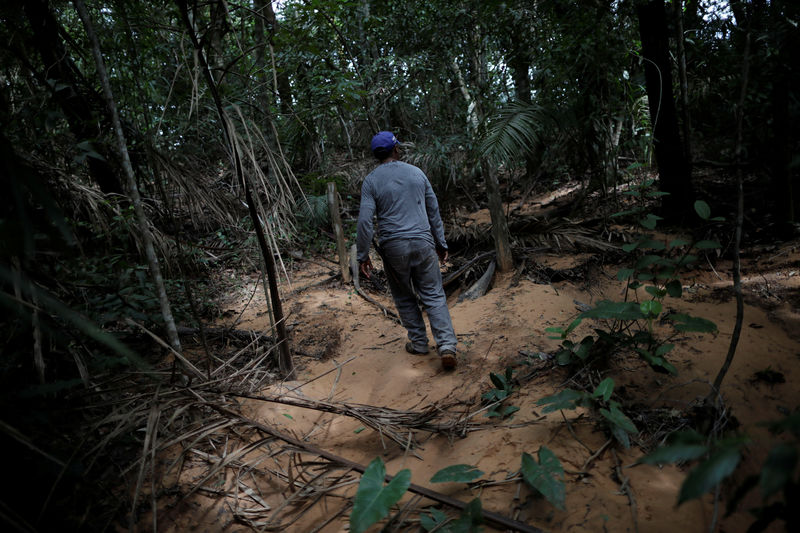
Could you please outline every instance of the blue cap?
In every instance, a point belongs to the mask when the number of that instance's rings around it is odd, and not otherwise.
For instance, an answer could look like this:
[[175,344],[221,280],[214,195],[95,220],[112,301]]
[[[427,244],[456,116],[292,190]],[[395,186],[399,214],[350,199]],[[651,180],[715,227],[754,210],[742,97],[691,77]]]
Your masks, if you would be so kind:
[[372,152],[377,154],[388,155],[392,150],[399,143],[393,133],[388,131],[380,131],[372,138],[371,147]]

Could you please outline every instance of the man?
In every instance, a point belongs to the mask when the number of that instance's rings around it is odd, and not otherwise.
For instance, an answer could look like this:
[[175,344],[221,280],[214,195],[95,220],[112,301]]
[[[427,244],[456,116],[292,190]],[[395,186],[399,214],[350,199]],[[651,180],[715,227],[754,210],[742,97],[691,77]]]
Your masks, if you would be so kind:
[[380,131],[371,140],[371,150],[380,163],[363,181],[357,231],[357,255],[360,272],[369,279],[372,267],[369,251],[373,235],[373,215],[377,215],[379,246],[392,295],[403,325],[407,329],[409,342],[404,347],[411,354],[425,354],[429,353],[428,338],[421,310],[417,302],[417,294],[426,310],[443,369],[450,370],[456,367],[456,338],[443,289],[439,261],[445,262],[448,255],[437,199],[426,176],[419,168],[401,161],[397,139],[390,131]]

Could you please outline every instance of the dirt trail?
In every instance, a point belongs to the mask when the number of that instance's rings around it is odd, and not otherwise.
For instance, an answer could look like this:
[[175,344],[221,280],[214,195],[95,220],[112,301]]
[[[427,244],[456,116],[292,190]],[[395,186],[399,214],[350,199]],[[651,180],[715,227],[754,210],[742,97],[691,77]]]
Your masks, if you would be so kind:
[[[413,482],[467,501],[480,496],[484,509],[515,518],[547,531],[592,532],[596,531],[707,532],[714,512],[711,496],[675,507],[678,490],[687,472],[673,466],[632,466],[642,451],[610,445],[587,466],[588,475],[579,475],[591,453],[601,449],[608,438],[586,412],[565,412],[572,425],[566,426],[559,412],[542,415],[535,401],[558,390],[569,377],[561,368],[543,369],[509,401],[520,408],[511,420],[502,422],[479,415],[474,419],[485,427],[455,441],[439,436],[425,440],[415,456],[352,419],[289,406],[250,403],[253,418],[363,465],[381,455],[391,475],[403,468],[411,468]],[[291,387],[306,397],[410,410],[449,399],[476,401],[490,387],[489,372],[501,372],[509,365],[521,368],[522,352],[554,352],[558,342],[547,338],[546,327],[567,325],[582,305],[619,297],[623,286],[613,278],[615,267],[598,268],[584,288],[568,282],[537,284],[525,278],[500,277],[485,296],[472,302],[449,302],[459,342],[459,367],[452,373],[443,372],[434,353],[424,357],[404,352],[405,331],[352,291],[337,284],[305,290],[286,297],[294,349],[314,357],[297,357],[298,380],[272,386],[268,392],[279,393]],[[757,469],[773,440],[757,423],[775,419],[800,405],[800,355],[798,295],[796,246],[768,266],[775,301],[765,302],[755,271],[749,272],[744,327],[736,358],[722,389],[726,403],[746,433],[755,439],[744,460],[745,470]],[[642,406],[655,402],[676,417],[709,391],[707,382],[713,379],[725,358],[736,313],[729,280],[720,280],[709,268],[686,280],[689,295],[665,303],[671,308],[715,321],[720,331],[714,335],[686,334],[679,338],[670,359],[680,373],[674,377],[656,373],[636,360],[622,361],[609,371],[629,402]],[[463,463],[477,466],[491,480],[502,481],[516,474],[523,451],[534,455],[542,444],[554,451],[566,470],[566,511],[557,510],[518,480],[473,490],[462,484],[429,484],[430,475],[447,466]],[[268,325],[262,308],[263,295],[258,294],[241,319],[240,328],[265,329]],[[295,291],[329,274],[317,265],[304,263],[292,276]],[[745,531],[752,518],[742,510],[724,519],[720,508],[721,532]],[[296,531],[312,530],[330,510],[322,504],[296,524]],[[780,373],[786,382],[769,384],[755,379],[756,372],[768,369]],[[346,531],[347,519],[345,514],[325,526],[322,531]],[[541,255],[533,259],[542,264],[566,259]],[[374,295],[390,308],[394,308],[386,296]],[[726,265],[716,265],[716,273],[727,272]],[[661,423],[670,425],[668,414]],[[754,261],[751,268],[764,267]]]

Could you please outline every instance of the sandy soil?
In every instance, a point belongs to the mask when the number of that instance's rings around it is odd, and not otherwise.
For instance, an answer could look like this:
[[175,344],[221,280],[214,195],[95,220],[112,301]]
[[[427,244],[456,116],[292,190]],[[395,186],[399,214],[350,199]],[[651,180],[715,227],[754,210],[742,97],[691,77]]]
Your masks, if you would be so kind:
[[[563,388],[571,376],[565,369],[538,360],[534,354],[555,352],[559,341],[549,339],[545,327],[567,325],[583,305],[619,298],[624,286],[614,278],[617,266],[592,264],[585,280],[543,284],[513,273],[496,278],[489,293],[474,301],[457,302],[457,293],[450,297],[450,309],[459,340],[458,368],[444,373],[434,352],[424,357],[404,352],[405,331],[348,287],[336,282],[315,286],[336,268],[317,263],[296,262],[291,272],[292,288],[282,287],[296,353],[297,380],[272,385],[265,393],[292,394],[311,399],[355,403],[406,410],[457,400],[477,410],[481,394],[491,388],[489,374],[513,367],[517,376],[530,375],[508,403],[520,407],[511,420],[474,417],[481,427],[462,438],[416,434],[422,445],[411,453],[354,419],[291,406],[249,401],[242,406],[253,418],[337,455],[364,465],[381,455],[390,475],[409,467],[413,482],[467,502],[479,496],[484,508],[547,531],[594,532],[598,531],[707,532],[715,514],[712,495],[676,507],[678,490],[688,470],[674,466],[634,465],[643,452],[639,447],[604,446],[608,438],[591,412],[566,410],[567,425],[559,412],[543,415],[536,401]],[[800,390],[794,385],[800,378],[800,248],[797,243],[748,252],[743,270],[746,299],[744,325],[736,357],[721,390],[730,413],[753,440],[735,480],[757,470],[774,438],[757,423],[774,419],[800,406]],[[726,355],[736,314],[727,263],[695,271],[685,278],[685,298],[666,300],[665,307],[713,320],[720,330],[715,334],[683,334],[669,360],[679,369],[677,377],[655,373],[636,359],[621,357],[596,377],[614,377],[628,413],[643,432],[641,442],[651,442],[666,428],[677,427],[697,400],[705,396]],[[556,453],[566,471],[566,511],[559,511],[536,494],[517,477],[522,452],[534,455],[543,444]],[[230,509],[220,499],[198,493],[190,502],[161,519],[161,531],[241,531],[243,526],[230,521]],[[325,496],[288,529],[292,531],[347,531],[349,511],[334,515],[343,507],[340,496]],[[464,463],[476,466],[486,474],[479,480],[503,482],[492,485],[433,484],[428,481],[439,468]],[[238,327],[257,330],[268,328],[262,295],[258,289]],[[527,262],[558,269],[585,263],[586,255],[557,255],[532,256]],[[718,531],[744,532],[753,519],[743,510],[719,519]],[[278,506],[286,486],[275,479],[255,480],[264,499]],[[238,312],[248,299],[256,279],[243,283],[240,294],[232,294],[229,305]],[[755,374],[767,369],[780,373],[783,383],[766,383]],[[389,308],[394,308],[387,295],[373,291],[371,295]],[[338,493],[353,494],[358,476]],[[587,321],[575,334],[578,339],[594,325]],[[732,490],[727,484],[720,493],[723,501]],[[751,497],[741,508],[759,503]]]

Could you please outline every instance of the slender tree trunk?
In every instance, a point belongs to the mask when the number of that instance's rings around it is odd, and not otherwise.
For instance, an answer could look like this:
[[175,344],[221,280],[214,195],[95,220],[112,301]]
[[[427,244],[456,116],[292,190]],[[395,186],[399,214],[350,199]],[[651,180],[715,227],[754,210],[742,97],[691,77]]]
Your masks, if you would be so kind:
[[244,188],[246,202],[255,230],[257,239],[266,268],[275,326],[279,352],[278,363],[280,371],[288,378],[294,377],[294,367],[282,308],[282,304],[278,290],[276,266],[271,248],[267,243],[265,236],[251,191],[250,180],[244,175],[238,148],[230,130],[230,123],[219,95],[216,84],[211,74],[201,45],[193,28],[190,18],[186,0],[176,0],[184,23],[197,54],[204,77],[211,93],[220,119],[223,132],[223,137],[230,154],[237,178]]
[[733,361],[741,332],[744,312],[741,279],[740,249],[742,234],[744,204],[742,159],[743,145],[743,124],[744,106],[747,90],[750,62],[750,47],[751,35],[749,29],[745,38],[745,47],[742,70],[742,80],[739,99],[737,107],[737,133],[735,151],[737,166],[736,170],[737,188],[737,210],[733,254],[733,279],[737,313],[734,327],[725,361],[714,381],[712,390],[707,400],[708,404],[717,398],[720,391],[722,382]]
[[691,171],[693,157],[692,153],[691,134],[691,119],[689,110],[688,85],[684,31],[683,0],[677,0],[673,2],[673,7],[675,15],[675,37],[677,45],[677,55],[680,86],[681,112],[681,124],[682,128],[684,152],[689,171]]
[[128,191],[132,201],[140,237],[143,242],[149,267],[158,296],[169,342],[173,349],[180,353],[181,347],[160,267],[153,243],[153,239],[142,204],[132,166],[130,160],[124,135],[97,38],[94,31],[88,12],[82,0],[74,0],[74,4],[79,14],[92,45],[92,49],[106,104],[110,113],[117,143],[117,147],[127,181]]
[[513,269],[513,258],[510,243],[510,233],[502,202],[496,170],[490,162],[484,160],[481,164],[482,172],[486,186],[490,214],[492,222],[492,232],[497,258],[497,268],[502,272],[507,272]]
[[673,93],[665,8],[663,0],[651,0],[637,7],[650,115],[654,126],[653,142],[659,175],[660,189],[670,194],[662,199],[662,217],[672,221],[679,221],[691,211],[693,196],[690,173],[683,151],[683,146],[680,135]]

